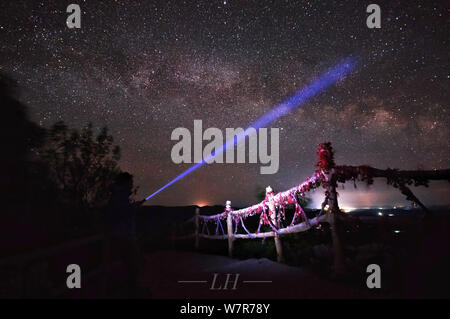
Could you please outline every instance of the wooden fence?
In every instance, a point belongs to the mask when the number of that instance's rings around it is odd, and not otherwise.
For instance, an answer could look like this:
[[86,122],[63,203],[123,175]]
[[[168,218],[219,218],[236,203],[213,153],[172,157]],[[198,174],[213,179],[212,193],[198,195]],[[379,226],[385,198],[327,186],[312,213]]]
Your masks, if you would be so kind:
[[[194,223],[194,233],[182,236],[176,236],[175,230],[172,235],[173,240],[194,238],[194,246],[198,250],[200,238],[211,239],[228,239],[228,256],[233,257],[233,241],[239,239],[274,238],[278,262],[284,261],[280,236],[305,231],[322,223],[328,223],[330,227],[334,257],[333,269],[337,274],[344,270],[344,259],[341,235],[341,223],[349,218],[339,209],[338,203],[337,182],[362,181],[372,185],[374,178],[386,178],[388,184],[399,189],[406,198],[422,208],[426,217],[432,214],[412,192],[408,185],[421,186],[428,186],[429,180],[446,180],[450,182],[450,169],[427,171],[422,170],[412,171],[404,171],[392,169],[383,170],[367,166],[336,166],[334,162],[334,154],[330,143],[324,143],[319,145],[318,153],[319,159],[316,172],[304,182],[284,192],[276,194],[270,194],[270,186],[266,194],[266,198],[258,204],[233,212],[229,201],[224,212],[212,216],[200,215],[200,209],[196,208],[194,217],[181,224]],[[295,216],[290,226],[282,228],[275,223],[288,204],[295,204],[297,209],[303,210],[299,206],[298,197],[321,185],[325,190],[325,197],[320,215],[308,220],[305,214],[301,214],[303,221],[295,225]],[[270,224],[273,231],[259,233],[259,227],[257,232],[251,234],[245,226],[243,218],[260,214],[260,224]],[[216,234],[205,234],[203,230],[206,223],[211,221],[216,222]],[[236,233],[239,223],[247,234]],[[226,231],[222,228],[221,219],[226,219]],[[219,234],[219,229],[222,229],[222,234]],[[202,223],[203,229],[199,230]]]
[[[237,239],[274,238],[278,262],[284,261],[280,236],[306,231],[312,227],[318,226],[321,223],[329,223],[332,235],[334,254],[334,269],[339,272],[343,267],[343,253],[337,228],[337,216],[340,212],[337,203],[336,183],[333,177],[334,170],[330,169],[323,169],[319,168],[312,176],[302,183],[286,191],[274,194],[270,186],[266,189],[266,198],[261,202],[253,206],[235,211],[231,209],[231,202],[228,201],[224,212],[210,216],[200,215],[199,208],[196,208],[194,217],[184,223],[194,222],[194,233],[183,236],[177,236],[173,233],[173,239],[177,240],[190,238],[194,238],[195,248],[198,249],[200,238],[211,239],[228,239],[228,253],[231,258],[233,255],[233,242]],[[326,190],[326,197],[319,215],[312,219],[308,219],[299,203],[299,196],[303,196],[307,192],[322,185]],[[281,228],[281,218],[287,205],[294,205],[295,211],[291,224],[287,227]],[[260,224],[256,233],[250,233],[245,226],[244,219],[256,215],[260,215]],[[211,221],[216,222],[216,235],[204,234],[205,224]],[[272,231],[259,233],[259,229],[262,224],[271,226]],[[237,231],[239,225],[244,229],[247,234],[239,234]],[[221,219],[226,219],[226,232],[222,228]],[[200,231],[200,224],[204,225],[202,231]],[[218,234],[218,229],[222,229],[222,234]],[[300,223],[295,223],[297,219],[301,219]],[[233,225],[235,230],[233,233]]]
[[226,219],[227,230],[225,234],[210,235],[200,232],[200,224],[206,219],[211,216],[200,215],[200,210],[197,206],[194,217],[182,223],[182,224],[186,225],[190,223],[194,223],[194,233],[177,237],[174,231],[172,238],[174,240],[194,239],[195,244],[194,245],[198,250],[200,238],[209,239],[228,240],[228,253],[231,258],[233,255],[233,240],[241,239],[274,238],[277,255],[277,260],[282,263],[284,259],[283,257],[282,248],[280,236],[295,233],[306,231],[313,227],[315,227],[324,222],[333,223],[332,217],[333,215],[326,213],[298,224],[278,229],[278,232],[273,231],[248,234],[239,234],[233,233],[233,221],[232,214],[228,215]]

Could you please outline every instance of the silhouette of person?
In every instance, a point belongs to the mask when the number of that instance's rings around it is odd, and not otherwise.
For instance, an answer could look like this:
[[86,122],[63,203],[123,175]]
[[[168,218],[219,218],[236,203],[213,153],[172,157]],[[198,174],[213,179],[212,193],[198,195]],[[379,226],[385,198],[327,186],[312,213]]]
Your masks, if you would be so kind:
[[137,279],[139,264],[140,253],[137,241],[136,232],[136,215],[137,209],[145,200],[136,202],[132,202],[130,198],[133,188],[133,176],[126,172],[121,172],[116,178],[115,182],[112,186],[112,193],[107,208],[107,215],[108,219],[110,244],[109,249],[112,254],[113,259],[119,259],[122,263],[125,273],[124,278],[126,282],[128,296],[132,297],[136,294],[137,288]]

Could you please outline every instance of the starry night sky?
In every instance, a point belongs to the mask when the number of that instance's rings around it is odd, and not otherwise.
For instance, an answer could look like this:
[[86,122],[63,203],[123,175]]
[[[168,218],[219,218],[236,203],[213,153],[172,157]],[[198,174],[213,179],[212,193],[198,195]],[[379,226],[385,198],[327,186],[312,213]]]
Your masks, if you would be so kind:
[[[358,58],[359,64],[352,74],[290,114],[271,124],[280,128],[280,169],[276,175],[259,175],[260,164],[213,164],[204,166],[152,199],[149,204],[179,205],[192,204],[223,204],[228,198],[236,206],[256,203],[255,187],[270,185],[279,192],[301,182],[313,173],[318,142],[331,141],[336,151],[336,163],[352,165],[368,164],[379,168],[434,169],[450,167],[449,54],[450,4],[444,1],[263,1],[211,0],[206,1],[3,1],[0,6],[0,69],[17,80],[20,88],[20,100],[29,105],[31,119],[45,128],[61,119],[72,127],[80,127],[91,121],[96,127],[107,125],[122,150],[121,167],[135,175],[135,184],[140,186],[138,197],[148,196],[191,165],[172,163],[170,152],[175,142],[169,138],[176,127],[185,127],[193,131],[193,119],[201,119],[204,127],[233,128],[246,126],[346,56]],[[340,191],[342,206],[365,206],[406,203],[398,191],[380,181],[368,192],[364,185],[354,192],[351,185]],[[432,183],[432,190],[416,192],[425,204],[450,204],[448,183]],[[80,4],[82,11],[81,29],[67,29],[65,8],[71,3]],[[374,2],[382,7],[382,29],[368,29],[366,7]],[[313,194],[315,206],[322,200],[320,192]]]

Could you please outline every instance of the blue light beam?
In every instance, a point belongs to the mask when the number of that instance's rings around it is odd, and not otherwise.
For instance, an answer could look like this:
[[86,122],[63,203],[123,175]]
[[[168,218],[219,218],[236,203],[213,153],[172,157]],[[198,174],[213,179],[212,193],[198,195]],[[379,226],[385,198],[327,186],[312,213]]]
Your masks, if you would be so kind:
[[297,93],[263,115],[247,127],[244,132],[226,141],[223,145],[221,149],[217,150],[209,155],[200,162],[192,166],[177,176],[172,180],[149,196],[145,198],[146,201],[153,197],[168,187],[184,177],[188,175],[214,158],[216,156],[226,151],[227,149],[236,145],[249,134],[249,128],[253,128],[257,130],[275,121],[279,118],[286,115],[294,109],[299,107],[308,100],[347,75],[356,65],[355,60],[351,58],[347,58],[325,72],[312,83],[296,92]]

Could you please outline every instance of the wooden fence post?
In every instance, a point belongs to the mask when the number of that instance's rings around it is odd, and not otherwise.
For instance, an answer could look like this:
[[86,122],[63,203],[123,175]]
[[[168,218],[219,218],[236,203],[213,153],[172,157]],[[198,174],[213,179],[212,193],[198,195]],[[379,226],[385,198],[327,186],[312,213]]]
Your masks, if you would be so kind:
[[228,251],[229,257],[232,257],[233,244],[234,238],[232,221],[232,217],[231,214],[228,214],[227,217],[227,227],[228,245]]
[[334,256],[334,262],[333,269],[336,275],[341,274],[344,270],[344,257],[342,244],[341,239],[341,227],[339,219],[339,215],[341,214],[338,204],[336,188],[337,184],[334,174],[334,169],[332,169],[332,173],[330,176],[329,183],[327,188],[329,195],[329,223],[331,227],[332,241]]
[[333,250],[334,255],[333,270],[336,275],[343,273],[344,269],[344,260],[343,249],[341,241],[341,231],[339,223],[339,218],[336,213],[331,213],[329,217],[329,222],[331,226],[331,230]]
[[195,212],[194,220],[195,234],[195,249],[199,249],[199,232],[200,216],[200,212],[199,207],[196,207]]
[[283,263],[284,261],[284,259],[282,249],[282,244],[280,239],[278,235],[279,234],[275,234],[274,238],[277,255],[277,260],[279,263]]

